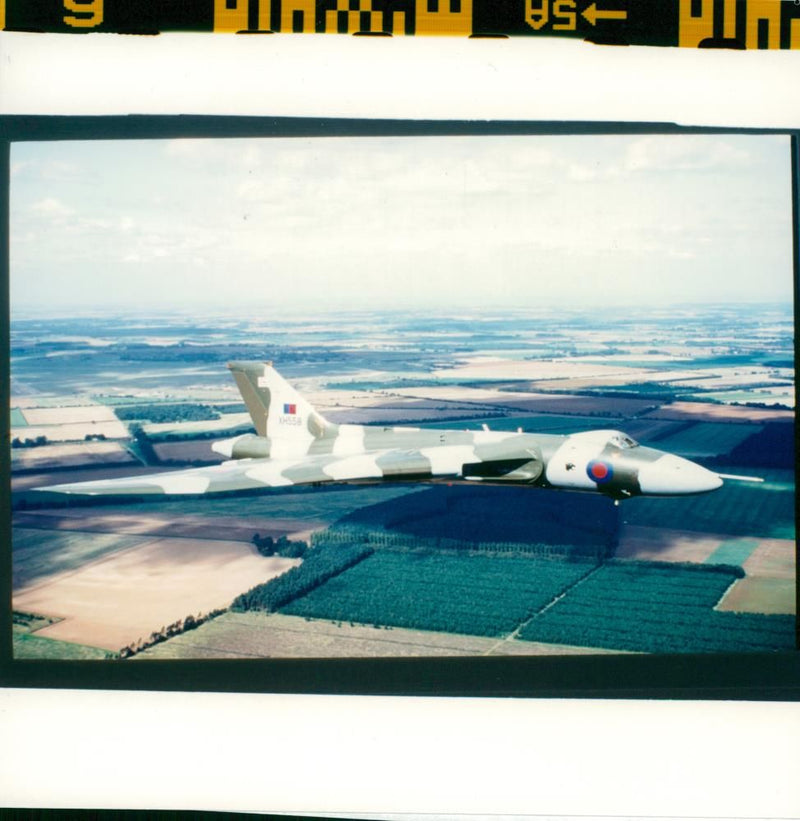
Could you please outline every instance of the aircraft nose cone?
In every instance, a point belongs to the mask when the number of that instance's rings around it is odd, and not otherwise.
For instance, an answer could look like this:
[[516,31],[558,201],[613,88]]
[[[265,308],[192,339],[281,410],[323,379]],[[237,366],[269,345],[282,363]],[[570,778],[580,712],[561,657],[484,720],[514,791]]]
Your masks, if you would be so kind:
[[642,494],[663,495],[678,495],[709,492],[722,486],[722,479],[715,473],[689,460],[669,454],[665,455],[640,469],[638,478]]

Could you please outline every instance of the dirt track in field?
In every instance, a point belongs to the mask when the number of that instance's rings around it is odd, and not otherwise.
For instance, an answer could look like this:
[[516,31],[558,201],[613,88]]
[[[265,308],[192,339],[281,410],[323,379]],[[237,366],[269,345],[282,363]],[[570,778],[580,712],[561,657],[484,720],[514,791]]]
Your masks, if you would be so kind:
[[13,598],[13,609],[59,617],[63,620],[36,632],[38,636],[69,641],[110,650],[117,650],[185,617],[227,607],[238,594],[279,574],[297,564],[299,560],[260,556],[252,546],[233,541],[178,538],[157,538],[143,544],[105,556],[78,569],[56,575],[15,592]]

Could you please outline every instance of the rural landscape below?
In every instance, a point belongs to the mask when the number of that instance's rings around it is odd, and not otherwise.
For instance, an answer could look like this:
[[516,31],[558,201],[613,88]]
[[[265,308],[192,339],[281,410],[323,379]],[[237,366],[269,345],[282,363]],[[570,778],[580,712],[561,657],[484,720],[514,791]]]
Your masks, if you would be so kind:
[[[14,656],[21,659],[163,659],[742,652],[795,648],[794,318],[791,304],[733,304],[624,309],[331,312],[313,316],[101,312],[75,317],[14,313],[11,324],[11,451]],[[692,460],[716,472],[761,478],[763,482],[727,481],[718,491],[695,496],[614,501],[599,495],[520,487],[408,482],[333,484],[203,496],[116,499],[69,497],[37,490],[48,485],[153,473],[222,462],[212,443],[252,430],[252,422],[225,364],[231,360],[269,360],[330,422],[564,434],[588,430],[620,429],[639,442]]]

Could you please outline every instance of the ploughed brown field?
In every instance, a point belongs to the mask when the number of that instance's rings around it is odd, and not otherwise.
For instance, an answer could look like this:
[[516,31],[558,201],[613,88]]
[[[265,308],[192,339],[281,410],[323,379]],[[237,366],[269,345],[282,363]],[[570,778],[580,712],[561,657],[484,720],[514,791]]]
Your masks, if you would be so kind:
[[250,545],[236,541],[184,538],[153,538],[130,548],[113,552],[79,568],[38,579],[13,593],[13,609],[56,617],[62,620],[36,632],[37,636],[68,641],[115,651],[189,615],[194,616],[228,606],[239,593],[282,573],[300,560],[262,556]]
[[667,405],[663,406],[646,415],[647,418],[681,421],[741,422],[794,421],[794,412],[790,410],[755,408],[737,405],[677,401]]
[[727,537],[721,535],[625,524],[621,528],[619,543],[615,554],[615,558],[645,561],[688,562],[700,563],[706,561]]

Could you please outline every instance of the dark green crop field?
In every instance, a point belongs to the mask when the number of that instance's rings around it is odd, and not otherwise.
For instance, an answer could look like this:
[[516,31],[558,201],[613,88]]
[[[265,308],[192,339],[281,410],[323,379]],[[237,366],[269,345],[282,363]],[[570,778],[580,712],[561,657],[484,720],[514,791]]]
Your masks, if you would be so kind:
[[565,597],[537,616],[521,630],[520,638],[524,640],[590,646],[631,651],[667,653],[686,652],[731,652],[785,650],[794,649],[794,616],[717,612],[713,608],[736,578],[736,573],[721,566],[667,566],[646,562],[613,562],[603,566],[568,592]]
[[282,613],[316,618],[485,636],[505,636],[594,568],[594,563],[501,556],[465,555],[435,551],[403,552],[377,551],[363,561],[304,596],[281,608]]

